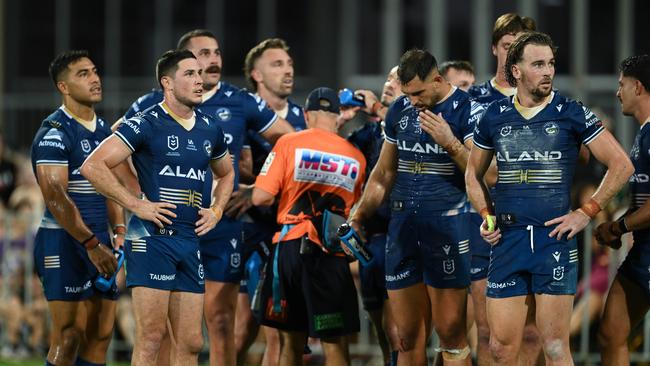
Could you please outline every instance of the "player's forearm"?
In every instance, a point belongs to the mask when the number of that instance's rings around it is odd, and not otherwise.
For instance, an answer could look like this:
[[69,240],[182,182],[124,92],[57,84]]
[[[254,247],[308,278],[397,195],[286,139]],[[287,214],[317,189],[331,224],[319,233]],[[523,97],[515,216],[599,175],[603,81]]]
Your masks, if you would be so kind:
[[629,231],[641,230],[650,227],[650,200],[648,200],[637,210],[624,216],[625,225]]
[[486,208],[490,211],[492,211],[492,206],[484,176],[486,174],[480,174],[471,166],[469,166],[466,173],[465,177],[467,194],[470,201],[475,210],[479,212]]
[[395,176],[395,173],[389,173],[376,167],[372,172],[370,177],[367,183],[357,208],[350,218],[351,221],[356,221],[360,223],[363,223],[374,214],[382,203],[388,196],[392,188]]
[[224,210],[233,190],[234,180],[234,171],[230,170],[232,171],[221,177],[214,177],[218,180],[216,188],[214,190],[213,203],[212,207],[219,207],[222,211]]
[[84,241],[93,235],[92,231],[88,227],[84,222],[80,212],[73,201],[61,186],[44,195],[45,200],[45,204],[56,220],[73,238],[80,242]]
[[634,167],[625,155],[618,163],[610,164],[608,165],[608,169],[599,187],[592,197],[593,200],[603,209],[607,204],[621,189],[628,181],[630,176],[634,173]]
[[82,166],[80,170],[81,174],[92,183],[96,190],[107,198],[116,202],[123,207],[133,212],[139,201],[137,197],[129,192],[119,181],[103,161],[93,161],[89,159]]
[[466,171],[469,154],[469,149],[459,141],[455,140],[450,146],[444,147],[450,157],[463,173]]
[[111,228],[115,228],[117,224],[118,225],[125,225],[125,216],[123,207],[111,200],[106,200],[107,209],[107,213],[109,221]]

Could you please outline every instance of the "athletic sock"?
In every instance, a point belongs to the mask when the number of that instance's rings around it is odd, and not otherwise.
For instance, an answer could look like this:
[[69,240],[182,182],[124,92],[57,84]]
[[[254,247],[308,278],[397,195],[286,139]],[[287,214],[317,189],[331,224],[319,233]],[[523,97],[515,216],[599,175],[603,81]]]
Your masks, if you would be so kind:
[[399,352],[397,351],[392,351],[391,353],[391,357],[390,366],[395,366],[397,365],[398,355]]

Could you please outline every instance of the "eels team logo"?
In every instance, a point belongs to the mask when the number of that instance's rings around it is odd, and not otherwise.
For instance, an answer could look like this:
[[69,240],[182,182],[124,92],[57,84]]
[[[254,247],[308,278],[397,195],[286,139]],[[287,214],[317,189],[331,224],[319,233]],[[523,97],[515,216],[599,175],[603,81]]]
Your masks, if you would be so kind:
[[500,134],[502,137],[506,137],[507,136],[511,133],[512,129],[512,127],[510,126],[505,126],[500,129]]
[[212,152],[212,146],[209,140],[205,140],[203,144],[203,148],[205,153],[206,153],[208,157],[210,157]]
[[559,127],[557,123],[553,122],[549,122],[545,124],[543,128],[544,132],[547,136],[551,136],[556,135],[559,131]]
[[227,108],[219,108],[216,112],[217,117],[222,121],[227,121],[231,119],[231,111]]

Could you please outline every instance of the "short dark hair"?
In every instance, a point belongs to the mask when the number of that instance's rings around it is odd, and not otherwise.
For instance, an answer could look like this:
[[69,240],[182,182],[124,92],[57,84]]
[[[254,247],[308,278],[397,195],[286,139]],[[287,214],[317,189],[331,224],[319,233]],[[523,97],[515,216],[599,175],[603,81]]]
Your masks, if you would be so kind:
[[527,32],[517,38],[509,47],[505,65],[504,68],[506,79],[511,86],[515,87],[517,81],[512,73],[512,66],[522,60],[525,47],[530,44],[544,46],[549,46],[555,56],[557,49],[554,45],[550,36],[544,33],[538,32]]
[[406,84],[416,77],[417,75],[423,82],[431,72],[437,69],[437,62],[434,56],[426,50],[418,49],[410,49],[401,56],[397,72],[398,77],[401,83]]
[[635,79],[639,80],[646,90],[646,91],[650,92],[650,56],[646,54],[640,55],[631,56],[623,60],[620,64],[620,70],[623,76],[635,78]]
[[201,37],[208,37],[218,41],[216,36],[210,31],[205,29],[196,29],[188,32],[181,36],[177,44],[177,49],[181,50],[183,49],[187,49],[188,45],[192,38]]
[[451,68],[467,72],[474,75],[474,69],[472,65],[469,61],[461,60],[453,60],[451,61],[446,61],[440,64],[438,68],[439,71],[442,76],[445,77],[447,73]]
[[61,53],[56,56],[49,66],[49,73],[55,85],[56,86],[62,75],[67,70],[69,65],[77,61],[82,58],[90,58],[88,51],[84,50],[69,50]]
[[499,40],[505,35],[509,34],[514,35],[520,32],[535,31],[536,29],[536,22],[531,18],[527,17],[523,17],[515,13],[507,13],[498,17],[494,24],[492,36],[492,45],[496,46]]
[[161,77],[165,76],[172,76],[178,69],[178,63],[185,59],[191,58],[196,59],[196,58],[191,51],[183,49],[184,50],[171,50],[167,51],[161,56],[157,62],[156,69],[156,73],[157,79],[162,89]]
[[253,91],[257,92],[257,84],[251,75],[255,63],[262,55],[266,50],[271,49],[281,49],[287,52],[289,51],[289,48],[284,40],[280,38],[270,38],[261,42],[252,48],[247,54],[245,58],[244,71],[245,77],[249,85]]

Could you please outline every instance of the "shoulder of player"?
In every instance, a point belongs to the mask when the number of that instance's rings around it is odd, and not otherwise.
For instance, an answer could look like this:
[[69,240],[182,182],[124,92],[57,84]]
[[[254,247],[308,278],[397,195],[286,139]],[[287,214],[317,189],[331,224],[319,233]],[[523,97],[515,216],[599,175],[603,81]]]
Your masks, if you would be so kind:
[[397,122],[397,120],[390,121],[391,118],[395,119],[394,118],[413,108],[408,98],[404,95],[397,98],[389,107],[386,117],[387,122]]
[[162,90],[158,89],[154,89],[149,93],[142,96],[137,99],[133,104],[137,106],[139,111],[143,111],[161,102],[164,98]]
[[475,98],[483,96],[490,94],[490,80],[488,80],[480,84],[476,84],[471,86],[468,90],[468,94]]

